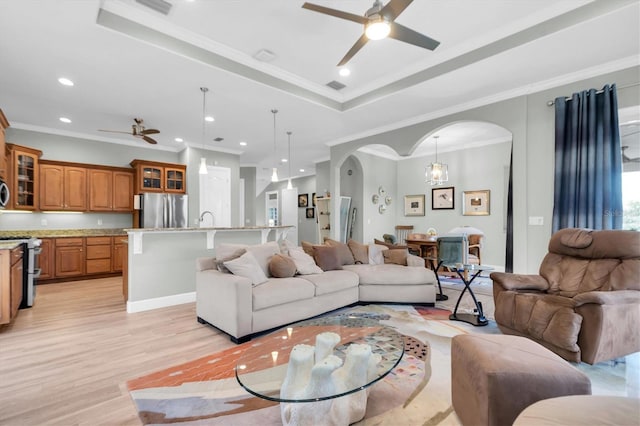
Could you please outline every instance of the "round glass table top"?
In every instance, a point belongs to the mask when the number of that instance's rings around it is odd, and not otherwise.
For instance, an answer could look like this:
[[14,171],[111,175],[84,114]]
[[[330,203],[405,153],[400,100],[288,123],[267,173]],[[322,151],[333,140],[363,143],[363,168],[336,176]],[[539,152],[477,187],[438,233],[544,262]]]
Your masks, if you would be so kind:
[[[394,329],[381,324],[377,319],[365,314],[344,314],[317,318],[293,324],[252,340],[251,345],[238,359],[235,372],[237,380],[242,387],[252,394],[268,400],[283,402],[311,402],[335,398],[359,391],[371,385],[386,376],[400,361],[404,353],[404,337]],[[380,355],[381,361],[377,363],[375,370],[362,385],[349,388],[338,393],[330,392],[318,395],[311,399],[287,399],[281,396],[280,391],[288,369],[289,355],[294,346],[300,344],[315,346],[317,334],[331,332],[338,334],[340,338],[332,353],[344,362],[348,347],[353,344],[367,344],[371,347],[372,353]]]

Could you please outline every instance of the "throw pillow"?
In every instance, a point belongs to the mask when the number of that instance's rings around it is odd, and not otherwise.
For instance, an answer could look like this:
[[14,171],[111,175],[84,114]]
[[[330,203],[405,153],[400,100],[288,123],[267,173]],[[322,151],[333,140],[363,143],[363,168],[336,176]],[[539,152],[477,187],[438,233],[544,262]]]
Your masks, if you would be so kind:
[[266,243],[257,245],[247,246],[246,251],[252,253],[255,257],[260,267],[266,276],[269,277],[269,261],[272,256],[280,253],[280,248],[275,241],[271,241]]
[[408,249],[390,249],[388,250],[384,250],[382,253],[384,259],[384,263],[388,263],[402,265],[407,266],[407,261]]
[[313,244],[305,241],[301,241],[301,246],[304,251],[304,252],[313,257],[314,255],[314,253]]
[[382,245],[374,244],[370,244],[368,248],[369,258],[369,264],[384,264],[384,258],[381,251],[388,250],[388,247]]
[[347,243],[347,245],[351,251],[353,257],[356,264],[369,264],[368,245],[359,243],[355,241],[350,239]]
[[351,251],[348,246],[348,245],[335,240],[328,238],[324,239],[326,245],[333,247],[336,247],[341,264],[342,265],[351,265],[355,263],[355,261]]
[[251,252],[247,252],[237,258],[223,263],[234,275],[241,276],[250,279],[254,287],[269,280],[260,267],[257,260]]
[[296,272],[296,266],[292,258],[288,256],[280,254],[276,254],[271,257],[269,264],[269,270],[271,275],[276,278],[284,278],[293,277]]
[[239,257],[246,252],[247,244],[238,244],[222,243],[215,249],[217,268],[220,272],[229,273],[231,272],[224,266],[224,262],[229,261],[235,259]]
[[329,246],[323,245],[315,245],[314,248],[314,258],[316,263],[323,271],[336,270],[342,269],[342,265],[340,259],[337,248]]
[[296,266],[297,272],[301,275],[319,274],[323,272],[321,268],[314,261],[313,257],[304,252],[302,248],[295,248],[289,249],[289,255],[293,260]]
[[295,244],[288,240],[284,239],[285,240],[280,240],[278,244],[279,244],[281,254],[283,254],[288,255],[291,248],[295,248],[297,247]]

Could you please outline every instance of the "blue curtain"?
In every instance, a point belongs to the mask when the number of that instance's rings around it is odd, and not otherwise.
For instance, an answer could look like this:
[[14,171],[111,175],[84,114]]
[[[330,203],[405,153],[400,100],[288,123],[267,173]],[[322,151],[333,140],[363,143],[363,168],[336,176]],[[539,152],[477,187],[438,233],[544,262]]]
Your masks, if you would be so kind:
[[553,233],[560,229],[573,227],[597,229],[622,229],[622,187],[621,182],[622,162],[618,121],[617,94],[615,84],[605,86],[601,91],[591,90],[574,93],[570,99],[560,97],[555,99],[555,173],[554,192]]

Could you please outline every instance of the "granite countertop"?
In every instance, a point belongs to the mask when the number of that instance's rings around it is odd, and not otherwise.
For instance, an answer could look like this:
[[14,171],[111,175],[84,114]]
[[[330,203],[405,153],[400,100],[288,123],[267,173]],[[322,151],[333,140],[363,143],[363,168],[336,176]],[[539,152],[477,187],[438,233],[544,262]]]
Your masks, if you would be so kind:
[[0,241],[0,250],[11,250],[19,246],[23,242],[15,241]]
[[37,230],[16,230],[0,231],[0,237],[27,236],[25,235],[40,238],[80,237],[105,236],[126,236],[127,234],[125,230],[121,228],[103,228],[99,229],[67,229],[47,230],[43,229]]
[[198,227],[176,228],[138,228],[124,229],[125,232],[164,232],[162,233],[171,232],[191,232],[220,231],[242,231],[280,229],[294,228],[294,225],[282,225],[280,226],[258,226],[236,227]]

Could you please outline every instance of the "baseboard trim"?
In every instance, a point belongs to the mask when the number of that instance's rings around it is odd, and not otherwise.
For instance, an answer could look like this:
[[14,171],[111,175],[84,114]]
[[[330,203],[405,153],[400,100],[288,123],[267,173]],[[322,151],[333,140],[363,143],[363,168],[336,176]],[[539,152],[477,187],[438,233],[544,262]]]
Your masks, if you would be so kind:
[[194,302],[196,301],[196,292],[188,292],[190,293],[185,293],[161,297],[136,301],[127,301],[127,313],[133,313],[151,310],[171,306]]

